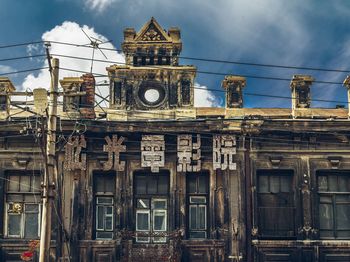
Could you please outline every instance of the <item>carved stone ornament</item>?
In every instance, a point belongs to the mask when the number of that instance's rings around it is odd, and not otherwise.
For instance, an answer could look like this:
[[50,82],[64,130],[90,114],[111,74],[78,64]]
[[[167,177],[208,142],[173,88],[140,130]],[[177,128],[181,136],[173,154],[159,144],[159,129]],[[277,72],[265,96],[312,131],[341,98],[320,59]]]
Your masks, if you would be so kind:
[[84,135],[79,136],[69,137],[67,144],[65,146],[65,155],[64,166],[64,170],[68,171],[81,170],[86,170],[86,154],[81,154],[81,150],[82,148],[86,148],[86,141]]
[[151,172],[159,172],[159,167],[164,167],[165,159],[165,146],[164,135],[144,135],[142,136],[141,147],[141,166],[144,167],[149,167],[151,168]]
[[226,169],[232,170],[236,170],[236,163],[234,163],[233,157],[236,153],[236,137],[232,135],[214,135],[213,138],[213,167],[215,171],[215,169],[228,170]]
[[111,140],[109,136],[106,136],[105,139],[107,143],[107,144],[103,146],[103,150],[104,152],[108,152],[108,161],[104,163],[104,167],[103,167],[105,171],[108,171],[113,169],[117,171],[124,171],[125,169],[125,161],[120,161],[120,153],[122,152],[126,152],[126,146],[121,144],[124,142],[125,138],[121,136],[118,139],[117,135],[113,135]]
[[163,36],[162,36],[158,30],[154,25],[155,24],[151,23],[148,29],[141,38],[144,41],[156,41],[165,40]]
[[178,160],[177,171],[180,172],[197,172],[201,170],[201,138],[199,134],[197,134],[196,143],[193,143],[192,136],[193,135],[178,135],[177,140],[177,154]]

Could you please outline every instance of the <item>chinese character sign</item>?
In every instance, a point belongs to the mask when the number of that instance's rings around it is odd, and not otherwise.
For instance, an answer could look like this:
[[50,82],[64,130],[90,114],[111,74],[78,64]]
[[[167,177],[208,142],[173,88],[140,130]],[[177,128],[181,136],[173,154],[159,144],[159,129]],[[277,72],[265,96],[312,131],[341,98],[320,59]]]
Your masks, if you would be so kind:
[[79,170],[86,170],[86,154],[81,154],[81,150],[82,148],[86,148],[86,141],[84,135],[79,136],[69,137],[67,144],[65,146],[65,152],[64,169],[68,171]]
[[113,169],[117,171],[124,171],[125,169],[125,161],[120,161],[120,153],[122,152],[126,152],[126,146],[121,144],[124,142],[125,138],[121,136],[118,139],[117,135],[113,135],[111,140],[109,136],[106,136],[105,139],[107,143],[107,144],[103,146],[103,150],[104,152],[108,152],[108,160],[104,165],[104,171],[108,171]]
[[178,135],[177,138],[177,154],[178,160],[177,171],[180,172],[192,172],[192,171],[196,172],[201,170],[201,139],[199,134],[197,134],[195,144],[193,141],[192,135]]
[[141,147],[141,166],[144,167],[151,167],[151,171],[154,172],[159,172],[159,168],[164,166],[165,160],[164,162],[165,154],[165,146],[164,135],[144,135],[142,136]]
[[236,163],[234,163],[233,158],[233,157],[236,153],[236,140],[235,136],[231,135],[214,135],[213,138],[213,169],[230,170],[236,170]]

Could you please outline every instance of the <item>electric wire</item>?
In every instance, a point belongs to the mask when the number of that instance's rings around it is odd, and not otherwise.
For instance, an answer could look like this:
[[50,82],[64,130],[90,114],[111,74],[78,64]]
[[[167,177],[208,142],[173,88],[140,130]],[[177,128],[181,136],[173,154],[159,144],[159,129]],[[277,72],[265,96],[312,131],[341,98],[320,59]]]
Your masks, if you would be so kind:
[[[243,94],[250,96],[258,96],[263,97],[278,98],[291,100],[294,99],[298,99],[296,98],[289,97],[287,96],[269,95],[256,93],[248,92],[244,92]],[[335,100],[319,99],[310,99],[310,101],[323,102],[336,103],[340,103],[347,104],[350,102],[346,101]],[[221,90],[209,88],[204,88],[196,86],[191,85],[190,88],[194,89],[211,91],[216,92],[225,93],[226,91],[225,90]],[[74,69],[62,67],[60,69],[62,70],[74,72],[83,73],[89,73],[89,72],[81,70]],[[108,75],[105,75],[97,73],[92,73],[95,74],[101,77],[108,77]],[[123,78],[123,80],[132,80],[134,79],[128,78]],[[337,82],[331,82],[334,84],[341,84],[343,83]],[[101,85],[101,84],[97,86],[109,86],[107,83],[107,85],[103,84]]]
[[[232,64],[248,66],[263,67],[275,68],[290,69],[304,70],[317,71],[327,72],[346,73],[350,73],[350,69],[339,69],[325,68],[313,67],[301,66],[287,65],[269,64],[263,63],[247,62],[227,60],[197,57],[185,56],[177,56],[181,59],[198,61],[218,63],[228,64]],[[22,43],[6,45],[0,46],[0,49],[31,45],[43,43],[51,43],[63,45],[67,45],[76,47],[95,48],[91,46],[78,44],[61,41],[47,40],[42,40],[40,41],[34,41]],[[123,52],[123,50],[114,48],[99,47],[99,49],[104,50],[120,52]],[[137,52],[141,55],[145,55],[149,53],[147,53]]]
[[[239,74],[238,76],[244,77],[246,78],[268,80],[282,81],[286,81],[290,82],[292,80],[288,78],[276,77],[272,77],[252,75]],[[224,73],[218,72],[205,71],[197,70],[187,70],[189,71],[193,71],[197,73],[203,74],[214,75],[218,75],[222,76],[233,75],[233,73],[228,72]],[[68,55],[52,54],[53,56],[69,58],[73,59],[77,59],[90,61],[91,59],[92,58],[81,57]],[[168,65],[158,65],[160,66],[152,65],[146,65],[143,67],[154,69],[158,69],[166,67],[167,70],[172,70],[176,71],[180,69],[182,68],[171,68],[170,65],[168,69],[166,66]],[[326,81],[318,80],[314,80],[313,83],[323,84],[342,85],[343,85],[343,82]],[[94,59],[95,62],[112,63],[120,65],[127,65],[126,63],[122,62],[108,60]],[[98,74],[100,76],[104,74]],[[79,72],[79,70],[76,71]]]

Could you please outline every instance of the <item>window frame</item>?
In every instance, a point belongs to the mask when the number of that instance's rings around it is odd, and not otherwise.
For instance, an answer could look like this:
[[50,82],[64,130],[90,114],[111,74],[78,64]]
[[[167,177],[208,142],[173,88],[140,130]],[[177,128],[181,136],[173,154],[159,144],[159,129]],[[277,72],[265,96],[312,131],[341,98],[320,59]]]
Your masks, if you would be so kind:
[[[258,229],[258,235],[259,239],[296,239],[298,235],[298,226],[299,220],[298,211],[298,199],[296,186],[297,184],[297,174],[294,169],[256,169],[256,180],[255,201],[254,201],[256,205],[254,209],[255,215],[255,219],[254,223]],[[291,209],[293,213],[292,220],[293,218],[293,227],[289,230],[278,230],[277,233],[263,233],[270,230],[266,229],[263,230],[262,226],[264,222],[260,209],[265,207],[270,208],[275,208],[271,205],[272,206],[262,206],[258,203],[262,200],[260,200],[260,195],[267,194],[289,194],[288,200],[292,200],[292,204],[282,207],[278,206],[274,207],[277,208]],[[268,177],[268,186],[270,191],[264,192],[259,192],[260,188],[259,179],[260,176],[264,176]],[[290,177],[291,181],[290,191],[286,192],[282,191],[281,177],[286,176]],[[279,186],[279,192],[272,192],[270,188],[270,183],[271,177],[278,177],[279,179],[278,188]],[[292,235],[285,234],[283,236],[282,233],[278,234],[278,232],[282,232],[285,231],[290,231],[294,234]],[[301,208],[300,204],[299,208]]]
[[[349,199],[345,204],[350,208],[350,190],[344,192],[339,190],[339,177],[348,176],[349,182],[350,184],[350,170],[317,170],[315,173],[315,197],[316,201],[315,206],[315,213],[314,211],[315,216],[316,224],[318,231],[318,235],[319,239],[326,240],[346,240],[350,239],[350,228],[342,230],[337,229],[337,215],[336,217],[337,202],[336,197],[341,196],[348,195]],[[332,208],[332,223],[333,225],[331,230],[327,230],[333,232],[333,236],[321,236],[321,229],[320,212],[321,196],[325,196],[331,199],[331,203],[330,204]],[[331,176],[335,176],[337,180],[337,191],[319,191],[319,176],[325,176],[328,178]],[[348,236],[338,236],[340,231],[349,231]],[[327,190],[329,187],[329,183],[327,180]]]
[[[134,228],[136,237],[135,238],[135,243],[145,243],[162,244],[167,242],[168,238],[164,237],[151,236],[157,233],[167,233],[169,230],[169,208],[170,198],[169,200],[170,192],[170,172],[164,170],[156,174],[148,172],[140,171],[134,171],[133,192],[134,214]],[[165,213],[165,230],[154,230],[155,224],[154,214],[159,211]],[[138,218],[137,214],[142,214],[148,213],[149,230],[138,230]],[[138,207],[138,203],[139,199],[148,199],[148,207]],[[165,201],[165,208],[154,208],[154,201]],[[139,181],[137,181],[138,179],[142,180],[146,183],[145,190],[140,191],[137,187]],[[164,179],[167,185],[166,190],[160,187],[160,179]],[[157,190],[154,192],[154,188],[150,189],[149,184],[153,181],[154,183],[155,179],[157,184],[155,188]],[[148,232],[150,236],[146,236],[145,236]],[[159,238],[165,240],[155,240]],[[137,233],[141,233],[141,236]],[[146,239],[144,241],[141,239]]]
[[[26,172],[22,171],[6,171],[5,176],[6,180],[4,186],[4,221],[3,225],[4,229],[4,237],[12,239],[37,239],[40,237],[41,219],[41,192],[40,185],[35,185],[35,180],[41,182],[41,177],[39,172],[37,171]],[[31,237],[26,236],[26,228],[27,216],[30,214],[37,214],[36,218],[38,226],[37,227],[36,235]],[[19,234],[10,234],[9,226],[10,222],[10,216],[20,216]],[[10,190],[11,177],[16,177],[20,177],[17,183],[18,189],[16,190]],[[29,191],[24,191],[21,187],[25,184],[21,182],[23,177],[29,177]],[[21,213],[11,212],[10,206],[16,204],[20,204],[21,208]],[[27,206],[34,205],[37,211],[27,211]],[[9,200],[10,196],[20,196],[21,200]],[[29,195],[33,195],[35,201],[24,199]],[[38,191],[34,191],[34,189],[40,189]]]
[[[186,228],[187,238],[191,240],[203,240],[209,238],[209,205],[210,188],[209,183],[209,172],[202,172],[198,173],[186,173],[186,211],[187,215],[186,222]],[[191,223],[191,213],[190,211],[192,207],[196,207],[196,218],[199,211],[198,211],[200,206],[205,206],[205,214],[204,218],[205,222],[205,229],[190,229]],[[205,192],[200,192],[200,185],[199,178],[204,176],[205,188]],[[191,199],[196,197],[205,199],[205,203],[191,203]],[[191,179],[195,180],[195,192],[190,192],[189,188]],[[204,233],[205,237],[204,238],[200,237],[190,237],[194,233]],[[196,225],[200,224],[200,222],[196,220]]]
[[[117,217],[116,212],[116,201],[115,197],[116,187],[116,182],[117,178],[115,172],[97,172],[93,174],[93,210],[94,214],[93,229],[93,238],[96,240],[112,240],[115,238],[116,224]],[[98,216],[100,211],[98,211],[99,207],[102,207],[103,213],[102,215],[103,219],[103,229],[99,228],[99,220]],[[106,186],[109,179],[113,181],[112,191],[106,191]],[[106,217],[112,217],[111,222],[111,229],[106,229]],[[101,199],[111,199],[113,203],[97,203]],[[111,233],[111,238],[99,236],[99,233]],[[103,191],[98,191],[98,179],[102,183]],[[112,212],[111,215],[107,214],[106,213],[107,208],[112,208]]]

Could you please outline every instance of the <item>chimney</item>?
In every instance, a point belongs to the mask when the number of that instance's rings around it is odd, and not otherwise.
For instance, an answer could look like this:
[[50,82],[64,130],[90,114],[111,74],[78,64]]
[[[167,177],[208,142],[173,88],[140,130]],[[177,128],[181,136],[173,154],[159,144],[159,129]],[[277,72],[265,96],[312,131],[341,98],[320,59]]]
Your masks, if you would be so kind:
[[95,81],[94,77],[90,72],[89,74],[85,74],[82,76],[83,82],[81,86],[81,90],[82,92],[86,92],[86,94],[81,97],[81,105],[80,109],[81,117],[87,119],[93,119],[96,117],[94,109],[95,101]]
[[171,37],[174,42],[178,42],[181,41],[180,29],[176,27],[171,27],[170,29],[169,27],[168,33],[170,37]]
[[78,77],[64,77],[63,80],[60,80],[60,83],[63,89],[64,94],[63,99],[63,111],[65,112],[72,113],[77,116],[79,116],[80,97],[81,85],[83,82],[82,78]]
[[293,111],[298,108],[309,108],[311,103],[310,91],[310,87],[312,84],[314,80],[314,78],[308,75],[294,75],[292,80],[291,81],[290,85],[292,92],[292,109]]
[[64,90],[63,111],[69,113],[73,118],[74,116],[88,119],[95,119],[94,103],[95,105],[95,80],[92,74],[85,74],[80,77],[64,77],[63,80],[60,80],[60,83]]
[[242,108],[243,106],[243,96],[242,91],[246,84],[246,80],[245,78],[240,76],[228,75],[229,76],[225,76],[225,78],[222,82],[222,87],[227,90],[226,91],[226,108]]
[[124,40],[127,41],[132,41],[134,38],[136,34],[136,32],[134,28],[126,28],[124,31]]
[[347,76],[343,83],[343,85],[347,88],[348,100],[348,115],[350,118],[350,75],[348,76]]
[[0,115],[1,113],[1,116],[4,111],[6,113],[6,117],[9,115],[10,111],[10,94],[16,90],[14,86],[8,77],[0,77]]

